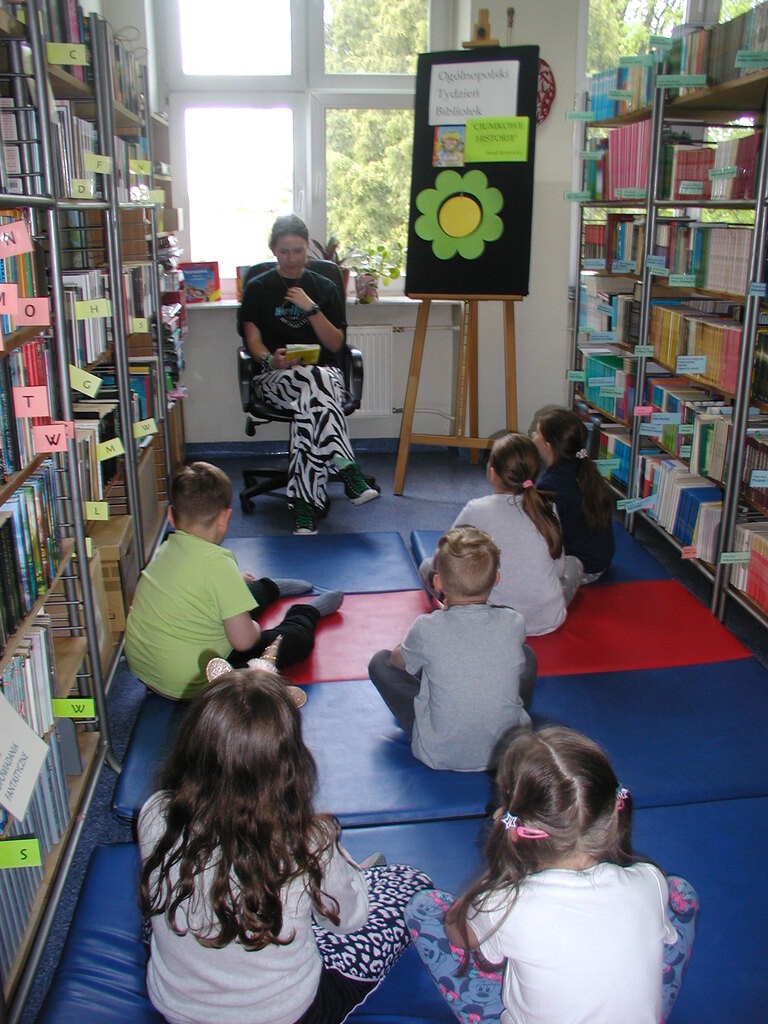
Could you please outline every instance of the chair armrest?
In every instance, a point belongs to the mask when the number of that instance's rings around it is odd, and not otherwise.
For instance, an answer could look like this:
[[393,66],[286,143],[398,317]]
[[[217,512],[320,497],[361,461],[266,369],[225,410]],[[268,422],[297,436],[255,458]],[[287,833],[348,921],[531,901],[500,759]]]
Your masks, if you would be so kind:
[[346,372],[347,377],[346,384],[348,397],[345,403],[345,413],[348,415],[360,408],[363,393],[364,373],[363,356],[361,350],[348,346]]
[[247,349],[241,346],[237,351],[237,359],[238,381],[241,403],[244,412],[248,412],[251,400],[251,383],[255,372],[254,361]]

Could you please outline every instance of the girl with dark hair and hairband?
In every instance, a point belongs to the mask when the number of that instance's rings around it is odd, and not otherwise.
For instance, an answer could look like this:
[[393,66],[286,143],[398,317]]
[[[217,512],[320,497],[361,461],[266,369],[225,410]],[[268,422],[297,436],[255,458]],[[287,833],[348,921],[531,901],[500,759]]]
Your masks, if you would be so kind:
[[[533,442],[523,434],[511,433],[496,440],[489,456],[488,478],[494,493],[468,502],[454,521],[453,526],[471,525],[489,534],[501,551],[500,578],[487,599],[490,605],[511,607],[524,616],[527,636],[545,634],[557,628],[566,619],[566,609],[579,586],[583,569],[579,559],[564,554],[561,529],[550,495],[540,490],[534,482],[539,470],[539,456]],[[432,587],[434,569],[432,557],[428,557],[420,564],[420,576],[428,589],[439,598]]]
[[699,898],[688,882],[676,876],[666,877],[656,865],[631,852],[631,795],[619,783],[605,752],[586,736],[564,727],[551,727],[535,732],[518,732],[509,738],[500,756],[497,779],[501,805],[494,814],[485,846],[486,868],[478,880],[457,901],[448,893],[432,890],[416,894],[406,911],[406,920],[420,956],[458,1020],[478,1024],[550,1024],[566,1020],[578,1024],[653,1024],[666,1021],[679,991],[694,941]]
[[613,499],[610,489],[587,452],[587,430],[580,418],[571,410],[556,408],[541,414],[531,435],[545,467],[537,481],[538,486],[553,493],[558,516],[561,523],[565,552],[580,559],[584,568],[582,585],[598,579],[611,563],[615,548],[612,524]]

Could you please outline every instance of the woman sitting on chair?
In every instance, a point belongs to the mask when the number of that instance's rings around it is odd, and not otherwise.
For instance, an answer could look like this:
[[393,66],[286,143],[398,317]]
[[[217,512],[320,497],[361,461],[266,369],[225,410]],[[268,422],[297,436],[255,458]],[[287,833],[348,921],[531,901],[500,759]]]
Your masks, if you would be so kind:
[[[346,494],[355,505],[363,504],[378,497],[380,492],[368,484],[354,456],[343,411],[344,377],[340,364],[344,356],[346,324],[343,297],[332,282],[306,268],[309,237],[307,227],[297,215],[280,216],[273,225],[269,245],[278,265],[253,279],[246,287],[241,308],[244,340],[259,369],[253,383],[259,397],[272,406],[292,411],[288,499],[294,515],[294,535],[316,534],[316,518],[325,511],[329,464],[333,462],[344,481]],[[316,364],[295,359],[286,347],[292,344],[319,344],[320,348]]]

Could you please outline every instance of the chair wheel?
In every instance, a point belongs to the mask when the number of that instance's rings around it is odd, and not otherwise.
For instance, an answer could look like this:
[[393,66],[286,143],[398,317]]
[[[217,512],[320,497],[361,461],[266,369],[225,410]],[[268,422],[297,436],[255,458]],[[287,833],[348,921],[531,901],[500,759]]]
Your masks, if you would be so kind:
[[253,513],[254,509],[254,504],[244,493],[240,495],[240,503],[243,514],[248,515]]

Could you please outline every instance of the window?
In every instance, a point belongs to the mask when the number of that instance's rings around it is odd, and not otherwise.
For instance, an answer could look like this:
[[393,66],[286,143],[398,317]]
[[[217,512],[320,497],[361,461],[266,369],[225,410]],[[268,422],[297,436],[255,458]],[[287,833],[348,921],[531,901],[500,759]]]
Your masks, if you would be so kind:
[[158,31],[168,89],[175,190],[189,203],[185,246],[189,260],[218,260],[223,278],[234,278],[236,267],[269,257],[266,241],[274,216],[294,210],[308,223],[311,236],[323,242],[335,234],[342,253],[354,247],[406,241],[411,162],[412,112],[417,55],[427,50],[452,48],[449,0],[430,0],[440,19],[433,27],[428,0],[271,0],[268,4],[247,0],[170,0],[160,6]]

